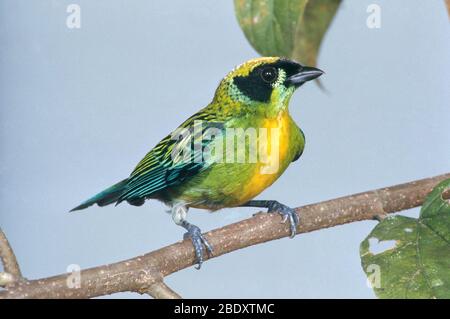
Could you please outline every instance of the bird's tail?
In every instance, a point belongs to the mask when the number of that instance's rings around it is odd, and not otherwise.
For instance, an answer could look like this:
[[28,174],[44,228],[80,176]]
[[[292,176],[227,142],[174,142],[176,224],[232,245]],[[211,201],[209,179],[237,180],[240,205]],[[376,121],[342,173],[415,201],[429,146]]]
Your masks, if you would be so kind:
[[125,179],[120,182],[115,184],[92,197],[71,210],[70,211],[82,210],[96,203],[98,206],[105,206],[116,202],[123,192],[125,191],[128,180],[129,179]]

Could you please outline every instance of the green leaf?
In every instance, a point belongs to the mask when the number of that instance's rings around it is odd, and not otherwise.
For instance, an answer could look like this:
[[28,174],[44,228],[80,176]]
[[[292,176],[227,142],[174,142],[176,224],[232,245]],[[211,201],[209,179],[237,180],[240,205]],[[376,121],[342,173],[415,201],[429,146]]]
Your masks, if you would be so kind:
[[341,0],[235,0],[235,10],[238,21],[248,40],[257,52],[264,56],[281,56],[294,59],[311,66],[316,66],[321,41],[331,22],[340,4]]
[[[428,196],[422,207],[419,219],[396,215],[389,217],[381,221],[361,244],[360,251],[362,266],[368,277],[377,296],[381,298],[450,298],[450,203],[442,197],[444,191],[450,189],[450,178],[440,183]],[[377,244],[391,243],[393,245],[382,252],[373,251]]]

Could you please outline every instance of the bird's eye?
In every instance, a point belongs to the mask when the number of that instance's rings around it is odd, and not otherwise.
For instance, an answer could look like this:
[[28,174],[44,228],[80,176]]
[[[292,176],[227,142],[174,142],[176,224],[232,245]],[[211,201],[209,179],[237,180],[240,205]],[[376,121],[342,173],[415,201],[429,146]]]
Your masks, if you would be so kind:
[[278,74],[277,69],[273,67],[267,67],[261,70],[261,78],[267,83],[272,83],[275,81],[276,81]]

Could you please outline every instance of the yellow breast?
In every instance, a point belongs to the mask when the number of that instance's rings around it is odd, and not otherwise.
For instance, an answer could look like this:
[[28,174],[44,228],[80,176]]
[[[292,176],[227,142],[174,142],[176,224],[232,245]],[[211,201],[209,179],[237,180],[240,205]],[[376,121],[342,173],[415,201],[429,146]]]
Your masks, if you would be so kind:
[[266,129],[267,133],[266,137],[258,135],[258,161],[255,166],[252,178],[244,186],[239,201],[243,203],[255,197],[279,178],[289,164],[286,160],[288,155],[289,147],[289,132],[290,118],[288,112],[282,112],[277,118],[267,119],[263,122],[262,127]]

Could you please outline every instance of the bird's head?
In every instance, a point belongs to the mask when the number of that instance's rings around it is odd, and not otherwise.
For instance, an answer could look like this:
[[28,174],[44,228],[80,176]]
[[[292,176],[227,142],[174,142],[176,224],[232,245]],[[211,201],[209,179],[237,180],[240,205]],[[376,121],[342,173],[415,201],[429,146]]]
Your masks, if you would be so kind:
[[324,72],[316,68],[304,66],[294,61],[277,57],[263,57],[248,61],[238,66],[227,75],[221,82],[215,94],[214,101],[219,103],[245,105],[247,109],[252,107],[277,109],[287,107],[290,98],[296,89],[306,82],[319,77]]

